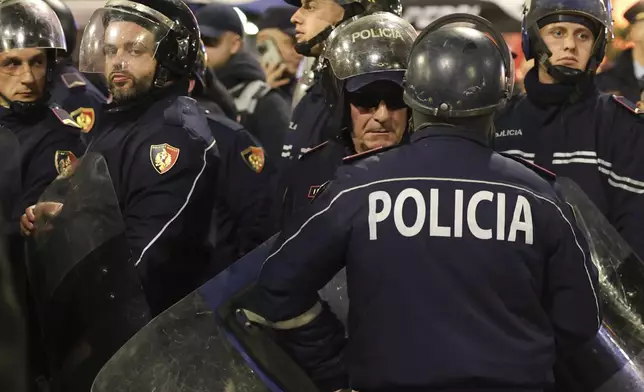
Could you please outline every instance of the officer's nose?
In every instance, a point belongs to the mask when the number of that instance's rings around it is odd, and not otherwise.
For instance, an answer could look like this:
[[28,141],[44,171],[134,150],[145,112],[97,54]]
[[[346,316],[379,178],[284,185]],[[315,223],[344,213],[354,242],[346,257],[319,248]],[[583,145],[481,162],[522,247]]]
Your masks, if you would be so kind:
[[575,36],[569,34],[564,40],[564,48],[565,50],[574,51],[576,48],[577,44]]
[[290,20],[291,23],[296,24],[301,24],[301,12],[302,8],[298,8],[297,10],[292,16]]
[[22,74],[21,81],[24,84],[31,84],[35,82],[35,77],[33,73],[33,69],[31,67],[27,66],[26,67],[26,68]]
[[380,101],[380,102],[374,112],[373,117],[376,121],[382,124],[388,120],[390,116],[389,110],[384,101]]

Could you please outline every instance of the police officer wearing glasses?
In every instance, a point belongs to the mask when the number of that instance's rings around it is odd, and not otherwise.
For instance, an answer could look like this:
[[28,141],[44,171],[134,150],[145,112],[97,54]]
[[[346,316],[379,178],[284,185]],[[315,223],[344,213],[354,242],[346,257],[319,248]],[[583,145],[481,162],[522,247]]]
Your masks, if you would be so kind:
[[[489,391],[538,392],[553,384],[552,366],[557,349],[572,348],[596,336],[600,321],[596,291],[597,279],[583,236],[576,228],[571,212],[554,191],[554,175],[527,163],[496,154],[490,146],[494,113],[511,97],[514,65],[502,37],[485,19],[462,13],[439,19],[424,30],[412,47],[405,79],[405,102],[412,108],[414,127],[409,143],[388,150],[369,153],[337,170],[335,179],[316,195],[309,220],[288,226],[284,232],[285,240],[266,260],[256,286],[239,310],[258,324],[270,328],[280,342],[325,392],[346,386],[362,392],[425,391]],[[346,265],[350,300],[348,345],[342,326],[326,306],[320,303],[317,291]]]
[[402,98],[402,81],[410,48],[417,33],[410,24],[398,16],[383,11],[367,15],[356,17],[337,27],[330,36],[321,57],[325,63],[326,69],[320,82],[340,108],[332,120],[335,133],[327,140],[304,153],[294,165],[285,180],[287,185],[283,207],[283,222],[308,205],[322,185],[332,178],[336,168],[345,160],[350,160],[352,155],[364,153],[375,148],[388,148],[401,142],[405,137],[410,112]]

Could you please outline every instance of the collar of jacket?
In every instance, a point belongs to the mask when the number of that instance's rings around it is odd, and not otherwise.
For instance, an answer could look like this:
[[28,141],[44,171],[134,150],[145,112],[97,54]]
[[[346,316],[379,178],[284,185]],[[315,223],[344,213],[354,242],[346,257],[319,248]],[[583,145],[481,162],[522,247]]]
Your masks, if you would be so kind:
[[583,82],[575,84],[565,84],[561,83],[545,84],[539,81],[537,68],[534,67],[526,74],[524,82],[528,99],[537,106],[542,107],[555,106],[582,101],[594,95],[598,92],[594,82],[594,77],[588,77]]
[[159,89],[152,89],[151,91],[132,101],[122,104],[115,102],[105,105],[105,113],[112,116],[115,115],[123,116],[125,118],[130,116],[134,116],[138,117],[158,101],[168,98],[177,96],[188,95],[188,88],[189,82],[186,80],[181,80],[167,87]]
[[422,124],[416,131],[412,133],[410,137],[411,143],[414,143],[422,139],[434,137],[449,137],[466,139],[486,147],[489,147],[489,142],[485,135],[478,131],[469,131],[463,127],[446,124]]

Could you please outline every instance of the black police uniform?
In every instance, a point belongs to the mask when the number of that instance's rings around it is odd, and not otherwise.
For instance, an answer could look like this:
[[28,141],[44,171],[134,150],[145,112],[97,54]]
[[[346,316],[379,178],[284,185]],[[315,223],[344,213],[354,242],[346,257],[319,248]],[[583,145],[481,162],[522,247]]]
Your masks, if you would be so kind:
[[[300,156],[311,148],[318,145],[326,140],[328,136],[325,131],[332,111],[327,100],[323,85],[317,80],[309,89],[294,109],[290,123],[288,132],[285,133],[281,156],[285,159],[290,160],[297,160]],[[289,163],[284,163],[285,167],[289,167]]]
[[271,205],[273,196],[272,179],[274,169],[259,142],[239,124],[228,119],[221,113],[212,113],[212,103],[208,101],[199,101],[199,106],[205,112],[211,132],[216,141],[220,159],[216,180],[215,193],[215,203],[210,240],[214,247],[212,261],[217,271],[222,270],[267,239],[271,234],[271,224],[272,216]]
[[[345,265],[347,269],[350,302],[349,343],[345,357],[352,389],[402,391],[409,388],[474,391],[513,387],[512,391],[540,391],[554,380],[551,373],[545,372],[555,360],[555,347],[573,347],[594,337],[600,325],[596,271],[589,257],[583,235],[576,229],[571,212],[553,190],[554,175],[492,152],[475,133],[457,127],[437,126],[417,130],[411,137],[411,142],[380,153],[365,154],[363,159],[339,169],[335,180],[315,198],[310,219],[283,231],[284,242],[266,259],[252,302],[254,310],[268,320],[298,328],[274,331],[300,364],[312,370],[311,376],[328,390],[341,386],[344,334],[335,317],[323,306],[319,307],[317,291]],[[463,161],[453,161],[454,156],[464,157]]]
[[[496,121],[495,149],[530,160],[562,177],[568,177],[577,182],[640,257],[644,257],[644,245],[641,240],[641,234],[644,230],[644,155],[644,121],[611,95],[599,93],[590,79],[578,89],[582,94],[574,92],[578,87],[559,84],[546,85],[539,83],[536,68],[528,73],[525,80],[528,95],[515,98]],[[578,94],[572,102],[571,94]]]
[[612,94],[623,96],[633,102],[641,101],[641,93],[644,88],[644,81],[638,80],[635,76],[632,53],[632,49],[627,49],[618,55],[614,63],[611,67],[596,75],[595,80],[597,86],[601,91]]
[[323,185],[332,179],[337,168],[342,165],[343,159],[351,153],[344,143],[336,139],[331,139],[320,144],[303,153],[292,167],[284,179],[287,183],[282,197],[281,218],[281,226],[309,210],[309,205]]
[[57,64],[53,72],[53,83],[51,89],[51,102],[56,102],[71,115],[74,120],[82,127],[84,132],[90,132],[100,118],[102,109],[107,100],[106,96],[80,73],[78,70],[66,61],[63,61]]
[[10,223],[9,232],[14,235],[20,232],[19,221],[26,208],[36,203],[44,190],[58,175],[68,171],[76,160],[82,156],[83,150],[80,139],[81,129],[71,118],[69,114],[54,104],[50,107],[44,106],[35,110],[30,110],[28,114],[21,115],[5,107],[0,107],[0,125],[14,133],[19,142],[21,158],[21,171],[18,189],[14,189],[14,199],[7,214]]
[[137,267],[152,311],[158,313],[174,303],[212,275],[210,263],[211,248],[208,242],[208,231],[210,227],[210,216],[207,212],[212,211],[216,183],[207,179],[215,178],[218,168],[215,143],[203,114],[193,99],[180,96],[181,84],[148,94],[144,101],[130,106],[110,108],[104,112],[104,124],[94,130],[87,152],[98,152],[105,157],[122,211],[126,229],[126,239],[131,250],[133,261]]

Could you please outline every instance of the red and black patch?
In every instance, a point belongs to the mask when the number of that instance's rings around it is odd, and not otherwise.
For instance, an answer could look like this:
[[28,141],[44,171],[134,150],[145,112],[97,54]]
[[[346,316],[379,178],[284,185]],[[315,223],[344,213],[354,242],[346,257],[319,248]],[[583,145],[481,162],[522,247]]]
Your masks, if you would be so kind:
[[58,175],[63,176],[69,176],[73,171],[74,164],[77,160],[77,158],[73,152],[64,150],[57,150],[55,153],[55,159],[54,164]]

